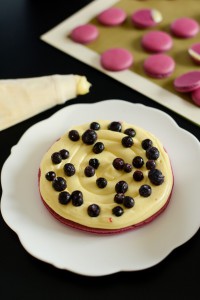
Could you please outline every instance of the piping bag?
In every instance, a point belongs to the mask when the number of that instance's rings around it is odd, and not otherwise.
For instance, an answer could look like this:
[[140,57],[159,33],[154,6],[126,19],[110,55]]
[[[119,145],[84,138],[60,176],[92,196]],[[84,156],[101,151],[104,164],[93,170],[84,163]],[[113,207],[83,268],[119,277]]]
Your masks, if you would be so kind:
[[65,103],[66,101],[74,98],[78,95],[83,95],[89,92],[90,84],[85,76],[73,75],[74,74],[64,75],[55,74],[47,76],[19,79],[10,79],[0,80],[0,131],[18,123],[31,117],[54,106]]

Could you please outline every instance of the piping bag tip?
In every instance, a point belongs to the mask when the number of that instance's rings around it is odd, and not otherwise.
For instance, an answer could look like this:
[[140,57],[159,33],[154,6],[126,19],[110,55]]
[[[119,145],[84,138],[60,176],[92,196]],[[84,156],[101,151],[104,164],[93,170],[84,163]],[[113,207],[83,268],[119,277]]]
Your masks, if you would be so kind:
[[79,95],[83,95],[88,93],[91,86],[86,77],[84,76],[70,74],[66,75],[55,74],[46,76],[30,78],[0,80],[0,131],[27,119],[52,107],[56,105],[63,104],[68,100],[76,98]]

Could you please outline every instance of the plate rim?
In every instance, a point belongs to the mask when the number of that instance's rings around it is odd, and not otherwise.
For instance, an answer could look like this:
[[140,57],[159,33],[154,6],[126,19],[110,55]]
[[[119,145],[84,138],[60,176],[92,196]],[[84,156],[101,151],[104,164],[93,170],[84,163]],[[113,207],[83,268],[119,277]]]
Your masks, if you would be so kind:
[[[105,273],[101,272],[101,274],[89,274],[89,272],[78,271],[73,268],[71,269],[66,267],[62,267],[57,265],[52,261],[48,261],[31,253],[31,251],[27,246],[23,239],[23,234],[17,232],[15,226],[8,221],[8,217],[9,216],[5,217],[5,212],[2,208],[2,203],[5,203],[5,190],[3,184],[3,179],[5,175],[6,166],[13,156],[13,154],[24,140],[26,139],[26,136],[30,134],[32,130],[36,129],[36,127],[40,127],[43,122],[44,125],[49,122],[53,118],[58,118],[60,114],[65,114],[65,110],[68,114],[71,106],[71,111],[74,108],[78,109],[78,108],[87,106],[88,107],[93,107],[100,105],[112,104],[113,102],[117,103],[121,105],[125,103],[129,106],[136,107],[149,110],[147,111],[152,111],[166,117],[167,121],[174,127],[175,125],[176,130],[180,130],[184,134],[189,137],[192,138],[195,143],[197,142],[200,150],[200,144],[197,138],[189,132],[182,128],[175,122],[173,118],[164,112],[159,110],[160,109],[150,107],[139,103],[132,103],[126,100],[118,99],[108,99],[106,100],[101,100],[97,102],[91,103],[78,103],[69,105],[61,109],[47,118],[33,125],[25,131],[21,137],[16,145],[12,147],[12,150],[9,156],[5,162],[3,166],[1,174],[2,180],[2,196],[1,207],[2,215],[4,220],[8,225],[18,236],[22,245],[30,254],[46,263],[49,263],[60,269],[65,269],[78,274],[90,276],[100,276],[107,275],[115,273],[122,271],[136,271],[131,269],[129,270],[122,268],[122,267],[117,270],[109,272],[107,270]],[[171,250],[166,253],[164,257],[156,263],[151,264],[145,268],[137,269],[138,270],[142,270],[153,266],[157,264],[167,257],[174,249],[180,246],[189,240],[199,229],[197,226],[195,233],[194,231],[189,238],[174,246]]]

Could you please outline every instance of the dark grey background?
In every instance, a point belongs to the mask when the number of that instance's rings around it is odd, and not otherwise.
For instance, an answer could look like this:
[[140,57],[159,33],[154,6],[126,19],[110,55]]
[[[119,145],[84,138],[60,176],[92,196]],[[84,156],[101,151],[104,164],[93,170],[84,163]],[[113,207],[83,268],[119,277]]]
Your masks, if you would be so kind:
[[[169,256],[156,266],[146,270],[134,272],[123,272],[103,277],[85,277],[63,270],[58,269],[33,257],[24,250],[16,234],[8,227],[0,215],[0,299],[91,299],[115,299],[118,295],[118,299],[160,299],[164,298],[177,299],[197,299],[199,292],[200,264],[200,231],[186,243],[173,251]],[[0,79],[39,76],[58,73],[62,74],[73,73],[86,75],[92,86],[90,93],[72,100],[61,106],[53,108],[30,119],[1,132],[0,133],[0,170],[10,153],[11,147],[16,144],[23,133],[33,124],[50,116],[62,107],[78,102],[90,103],[110,98],[126,99],[133,103],[139,102],[160,109],[168,114],[183,128],[189,131],[200,140],[200,128],[169,110],[92,68],[42,42],[38,37],[92,1],[76,0],[72,1],[62,0],[51,1],[23,0],[0,0]],[[183,161],[183,172],[188,172],[184,168]]]

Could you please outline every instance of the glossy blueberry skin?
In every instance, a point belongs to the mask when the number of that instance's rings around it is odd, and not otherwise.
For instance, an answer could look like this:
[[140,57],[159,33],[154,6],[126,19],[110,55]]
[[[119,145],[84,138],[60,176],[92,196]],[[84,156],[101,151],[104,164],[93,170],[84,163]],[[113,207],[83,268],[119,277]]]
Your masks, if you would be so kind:
[[139,170],[136,170],[133,174],[133,179],[138,182],[141,181],[144,177],[143,172]]
[[74,141],[78,141],[80,138],[79,132],[76,130],[70,130],[68,134],[68,136],[70,139],[70,140]]
[[157,169],[151,169],[148,174],[148,178],[150,179],[151,183],[153,183],[155,185],[161,185],[164,181],[164,177],[161,171]]
[[119,204],[123,204],[123,203],[125,196],[123,193],[119,193],[115,194],[114,198],[114,202],[118,203]]
[[97,130],[101,129],[100,128],[100,124],[97,122],[92,122],[90,125],[90,129]]
[[116,193],[126,193],[126,192],[128,189],[128,184],[124,181],[120,181],[115,185],[115,189]]
[[46,173],[45,178],[49,181],[53,181],[56,177],[56,173],[52,171],[48,171],[50,172]]
[[93,151],[95,154],[99,154],[99,153],[103,152],[103,151],[105,148],[103,143],[102,142],[99,142],[95,143],[93,147]]
[[136,135],[136,131],[132,128],[128,128],[123,132],[126,134],[131,137],[134,137]]
[[58,197],[59,203],[65,205],[69,203],[71,199],[71,195],[66,191],[62,191],[62,193],[61,191]]
[[100,213],[100,209],[99,205],[95,204],[92,204],[88,206],[87,211],[89,216],[91,217],[95,217],[99,216]]
[[69,158],[69,151],[65,149],[63,149],[59,151],[60,155],[61,155],[62,159],[66,159]]
[[55,152],[51,155],[51,159],[54,164],[58,164],[62,161],[62,157],[60,153],[59,152]]
[[114,121],[110,123],[108,127],[108,129],[112,131],[121,132],[122,131],[122,127],[121,123],[117,121]]
[[140,156],[136,156],[135,158],[134,156],[132,163],[135,168],[140,168],[144,165],[144,161],[142,157]]
[[122,170],[124,167],[124,160],[120,158],[115,158],[113,161],[113,167],[117,170]]
[[156,165],[156,162],[153,160],[148,160],[146,163],[146,167],[148,170],[155,169]]
[[95,172],[95,171],[94,167],[93,167],[89,165],[89,166],[86,167],[84,171],[84,173],[86,177],[90,177],[94,176]]
[[95,169],[97,169],[98,168],[100,164],[98,159],[94,158],[91,158],[89,161],[89,165],[93,167]]
[[124,166],[123,170],[127,173],[130,173],[132,170],[132,165],[128,163],[125,163]]
[[123,137],[121,142],[124,147],[129,148],[134,144],[133,140],[131,136],[127,136]]
[[143,149],[146,150],[150,147],[152,147],[153,143],[150,139],[145,139],[141,142],[143,143],[141,144]]
[[125,196],[123,203],[123,205],[127,208],[132,208],[135,204],[135,202],[133,198],[129,196]]
[[151,147],[147,149],[146,152],[146,157],[150,160],[156,160],[158,159],[160,154],[158,149],[155,147]]
[[120,206],[116,206],[112,209],[112,213],[116,216],[118,217],[122,215],[124,212],[123,208]]
[[104,189],[107,185],[107,180],[105,178],[101,177],[97,179],[96,182],[97,186],[102,189],[103,187]]
[[83,195],[81,191],[77,190],[76,190],[72,192],[71,197],[72,205],[77,207],[82,205],[83,203]]
[[93,129],[89,129],[85,131],[82,136],[82,140],[85,144],[90,145],[91,145],[95,143],[97,139],[97,134]]
[[139,189],[139,194],[144,197],[149,197],[151,195],[152,191],[151,187],[148,185],[142,185]]
[[76,171],[76,170],[73,164],[69,163],[68,163],[64,165],[63,170],[64,168],[64,172],[68,177],[69,175],[69,177],[74,175]]
[[64,178],[60,177],[56,177],[52,182],[52,184],[53,188],[57,191],[61,191],[60,192],[64,190],[65,190],[65,189],[67,186],[66,180]]

